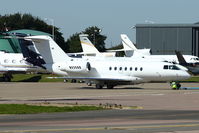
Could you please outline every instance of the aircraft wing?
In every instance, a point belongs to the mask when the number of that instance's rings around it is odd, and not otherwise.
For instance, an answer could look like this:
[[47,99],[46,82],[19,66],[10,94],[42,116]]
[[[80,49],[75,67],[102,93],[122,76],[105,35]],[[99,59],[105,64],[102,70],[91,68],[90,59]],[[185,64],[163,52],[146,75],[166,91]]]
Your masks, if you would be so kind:
[[127,51],[124,49],[118,49],[114,50],[105,50],[108,52],[116,52]]
[[49,77],[47,78],[54,79],[72,79],[87,80],[91,80],[95,81],[93,80],[98,81],[107,81],[111,82],[109,81],[116,82],[128,82],[141,81],[142,79],[143,78],[135,77],[130,77],[132,78],[128,77],[121,77],[117,78],[111,77],[106,78],[100,77]]

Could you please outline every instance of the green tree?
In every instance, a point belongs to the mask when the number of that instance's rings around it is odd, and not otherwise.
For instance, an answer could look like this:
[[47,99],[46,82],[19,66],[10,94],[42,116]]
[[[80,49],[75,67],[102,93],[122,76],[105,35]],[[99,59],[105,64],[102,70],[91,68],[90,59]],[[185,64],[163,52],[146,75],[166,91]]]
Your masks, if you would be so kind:
[[[114,50],[123,49],[123,45],[121,44],[118,45],[107,49],[110,50]],[[121,57],[125,56],[125,55],[124,51],[117,51],[116,54],[117,57]]]
[[101,29],[97,28],[99,27],[94,26],[86,28],[84,32],[82,33],[90,35],[88,37],[90,40],[100,52],[104,52],[106,50],[105,46],[105,42],[103,41],[105,41],[107,37],[105,35],[101,35],[101,33],[100,35]]
[[[47,33],[52,34],[52,25],[49,25],[45,22],[39,18],[37,17],[35,17],[30,14],[25,14],[15,13],[17,14],[12,14],[8,15],[0,16],[0,29],[1,31],[5,31],[5,26],[10,30],[26,29],[42,31]],[[55,40],[58,44],[64,51],[68,51],[68,48],[63,37],[61,32],[59,31],[60,29],[54,26],[55,38]]]
[[66,44],[69,48],[69,52],[72,53],[82,52],[82,48],[80,43],[79,36],[80,33],[77,33],[73,34],[73,35],[68,38],[70,39],[67,39]]

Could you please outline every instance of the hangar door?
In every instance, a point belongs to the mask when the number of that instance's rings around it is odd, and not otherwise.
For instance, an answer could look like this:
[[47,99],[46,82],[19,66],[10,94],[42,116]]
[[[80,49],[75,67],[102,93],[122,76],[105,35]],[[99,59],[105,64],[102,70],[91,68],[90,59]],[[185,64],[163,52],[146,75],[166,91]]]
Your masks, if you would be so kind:
[[198,56],[199,56],[199,28],[193,28],[192,33],[192,51],[193,53],[191,54]]

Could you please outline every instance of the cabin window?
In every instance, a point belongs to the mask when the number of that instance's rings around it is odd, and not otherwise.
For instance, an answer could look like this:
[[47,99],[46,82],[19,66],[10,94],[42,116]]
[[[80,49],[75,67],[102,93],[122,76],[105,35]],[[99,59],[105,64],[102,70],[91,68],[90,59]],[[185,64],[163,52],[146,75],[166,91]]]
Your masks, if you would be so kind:
[[132,71],[132,67],[130,67],[130,71]]
[[163,69],[168,69],[168,65],[164,65]]
[[135,71],[137,71],[137,67],[135,67]]
[[122,68],[122,67],[120,67],[119,69],[121,72]]
[[127,67],[125,67],[125,71],[127,71]]
[[12,60],[12,63],[16,63],[16,60]]
[[112,70],[112,67],[109,67],[109,70]]
[[24,63],[24,61],[22,60],[20,60],[20,63]]
[[6,59],[5,58],[4,63],[8,63],[8,59]]
[[117,70],[117,67],[114,67],[114,70]]
[[140,70],[141,71],[144,69],[141,67]]

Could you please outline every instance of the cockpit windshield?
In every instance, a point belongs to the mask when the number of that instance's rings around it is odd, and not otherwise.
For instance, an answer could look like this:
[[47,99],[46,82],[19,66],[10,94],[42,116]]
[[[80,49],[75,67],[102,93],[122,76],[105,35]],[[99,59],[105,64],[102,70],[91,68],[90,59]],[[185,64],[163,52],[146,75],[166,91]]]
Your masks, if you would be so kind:
[[191,58],[191,60],[198,61],[199,61],[199,58]]
[[178,70],[181,70],[175,65],[164,65],[163,69]]

